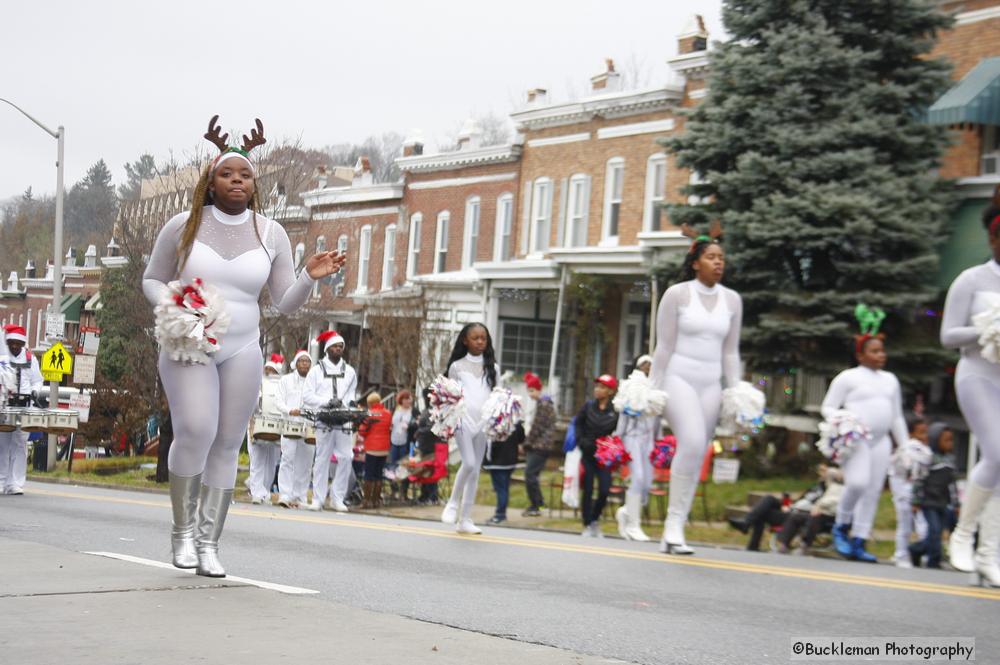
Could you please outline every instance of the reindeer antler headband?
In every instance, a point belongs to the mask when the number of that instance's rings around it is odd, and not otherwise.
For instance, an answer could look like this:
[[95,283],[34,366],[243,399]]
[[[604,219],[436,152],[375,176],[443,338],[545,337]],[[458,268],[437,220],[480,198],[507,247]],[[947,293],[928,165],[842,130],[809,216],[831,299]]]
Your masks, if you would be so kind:
[[682,235],[691,239],[692,243],[689,250],[689,254],[694,251],[699,242],[719,243],[723,233],[720,220],[714,220],[711,224],[708,234],[702,234],[688,224],[684,224],[680,227]]
[[215,114],[210,120],[207,131],[203,136],[219,149],[220,153],[213,162],[210,169],[213,173],[224,160],[231,158],[242,158],[253,170],[254,166],[249,159],[249,152],[256,147],[266,143],[263,133],[263,126],[260,119],[255,119],[255,128],[250,130],[250,136],[242,135],[242,147],[229,146],[227,142],[229,135],[221,133],[221,128],[217,123],[219,115]]
[[859,326],[860,334],[855,336],[855,352],[860,354],[863,349],[865,344],[871,339],[884,339],[884,335],[879,332],[882,323],[886,316],[885,312],[881,308],[875,307],[869,308],[865,303],[858,303],[855,308],[854,314]]

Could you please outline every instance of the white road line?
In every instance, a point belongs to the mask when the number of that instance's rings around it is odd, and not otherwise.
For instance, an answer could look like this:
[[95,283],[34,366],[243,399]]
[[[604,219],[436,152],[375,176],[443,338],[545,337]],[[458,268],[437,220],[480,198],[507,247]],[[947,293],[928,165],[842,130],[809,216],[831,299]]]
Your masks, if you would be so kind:
[[[227,574],[226,578],[217,578],[221,580],[232,581],[282,593],[296,595],[319,594],[319,590],[314,590],[233,576]],[[180,569],[164,562],[137,557],[125,554],[109,552],[82,552],[85,554],[105,557],[174,571],[191,574],[195,574],[194,569]],[[210,580],[215,578],[204,578]]]

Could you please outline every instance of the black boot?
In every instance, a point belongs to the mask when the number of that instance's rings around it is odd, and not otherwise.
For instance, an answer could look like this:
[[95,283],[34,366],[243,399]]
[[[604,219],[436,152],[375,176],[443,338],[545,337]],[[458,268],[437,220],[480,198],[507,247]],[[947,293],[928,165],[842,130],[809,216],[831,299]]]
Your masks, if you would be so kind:
[[731,518],[733,517],[727,519],[727,521],[731,527],[738,530],[744,534],[748,533],[750,526],[748,522],[743,518]]

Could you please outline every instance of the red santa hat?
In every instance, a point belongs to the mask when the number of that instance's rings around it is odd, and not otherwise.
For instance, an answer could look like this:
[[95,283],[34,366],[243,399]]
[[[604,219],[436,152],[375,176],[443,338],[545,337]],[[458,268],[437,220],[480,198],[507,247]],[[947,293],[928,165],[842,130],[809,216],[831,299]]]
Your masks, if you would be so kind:
[[331,345],[338,344],[346,344],[344,339],[338,332],[328,330],[319,334],[316,339],[319,343],[323,345],[323,351],[325,352]]
[[280,354],[275,353],[270,356],[269,361],[265,364],[265,368],[272,368],[276,373],[281,374],[283,369],[284,357]]
[[529,388],[541,391],[543,386],[542,382],[539,376],[529,371],[524,374],[524,381],[527,388]]
[[27,342],[27,337],[25,329],[21,326],[14,324],[9,324],[4,327],[5,336],[7,341],[19,341],[26,344]]
[[311,364],[312,358],[307,350],[298,350],[294,356],[291,364],[293,366],[297,365],[299,359],[303,357],[307,358]]

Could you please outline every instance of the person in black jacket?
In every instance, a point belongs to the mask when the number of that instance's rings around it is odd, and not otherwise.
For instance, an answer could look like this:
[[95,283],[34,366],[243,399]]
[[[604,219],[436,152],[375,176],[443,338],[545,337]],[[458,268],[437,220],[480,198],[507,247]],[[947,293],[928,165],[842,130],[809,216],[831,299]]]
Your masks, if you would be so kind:
[[518,447],[525,441],[525,432],[522,425],[518,424],[512,435],[505,440],[491,442],[487,447],[485,459],[482,468],[490,473],[497,502],[494,516],[490,520],[490,524],[499,524],[506,521],[506,513],[509,497],[510,479],[518,460]]
[[950,524],[957,501],[957,492],[955,484],[955,465],[951,452],[953,445],[953,434],[946,424],[938,422],[928,427],[928,443],[933,453],[932,460],[925,476],[914,482],[912,504],[922,511],[927,523],[927,535],[923,540],[912,544],[908,549],[914,566],[919,568],[922,556],[927,555],[927,568],[941,568],[941,557],[942,553],[941,540],[943,529]]
[[[599,520],[610,491],[611,481],[611,472],[598,466],[595,456],[597,439],[613,434],[617,427],[618,415],[612,404],[612,399],[617,390],[618,382],[614,376],[605,374],[595,379],[594,398],[586,402],[574,420],[577,445],[582,453],[581,462],[584,470],[581,485],[582,492],[581,511],[584,529],[581,535],[588,537],[603,537],[599,527]],[[598,494],[596,503],[593,498],[593,488],[595,476],[598,482]]]

